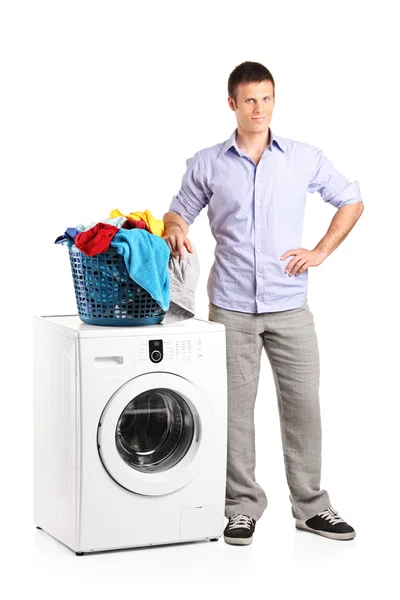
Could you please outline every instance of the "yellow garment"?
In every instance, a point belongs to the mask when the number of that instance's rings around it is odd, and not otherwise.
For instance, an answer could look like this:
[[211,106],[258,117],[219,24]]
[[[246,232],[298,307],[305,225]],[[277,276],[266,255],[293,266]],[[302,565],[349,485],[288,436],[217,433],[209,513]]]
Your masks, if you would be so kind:
[[154,217],[151,212],[147,209],[143,212],[132,212],[128,214],[124,215],[117,209],[115,209],[110,212],[110,218],[114,218],[123,216],[130,219],[137,220],[142,219],[146,224],[148,228],[150,233],[157,235],[161,237],[164,235],[164,224],[163,220],[159,220]]

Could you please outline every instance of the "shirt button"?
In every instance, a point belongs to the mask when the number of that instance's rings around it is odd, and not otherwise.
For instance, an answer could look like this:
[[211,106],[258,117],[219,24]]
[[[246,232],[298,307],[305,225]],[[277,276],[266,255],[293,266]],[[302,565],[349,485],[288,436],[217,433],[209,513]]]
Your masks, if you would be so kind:
[[260,202],[257,202],[257,205],[260,205]]
[[257,249],[258,254],[260,251],[260,249]]
[[258,229],[259,228],[262,226],[258,225]]

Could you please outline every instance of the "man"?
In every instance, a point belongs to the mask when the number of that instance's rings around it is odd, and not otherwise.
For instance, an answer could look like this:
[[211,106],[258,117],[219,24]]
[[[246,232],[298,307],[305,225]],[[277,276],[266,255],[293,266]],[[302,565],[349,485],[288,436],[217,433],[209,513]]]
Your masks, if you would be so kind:
[[[180,191],[172,200],[168,212],[164,217],[166,241],[174,255],[183,258],[185,249],[192,253],[191,243],[187,237],[188,228],[206,204],[212,233],[216,241],[215,260],[208,279],[209,320],[224,323],[226,330],[228,382],[228,452],[225,515],[229,519],[223,535],[227,543],[245,545],[251,543],[256,523],[267,506],[267,497],[255,478],[254,405],[258,386],[261,351],[265,349],[271,365],[277,393],[285,467],[293,514],[297,528],[338,540],[353,539],[356,533],[331,506],[328,493],[320,487],[321,465],[321,429],[319,399],[319,352],[312,314],[307,303],[308,268],[320,265],[344,240],[363,212],[358,182],[350,183],[316,147],[274,135],[269,127],[274,107],[275,83],[269,70],[259,63],[245,62],[235,68],[228,80],[228,102],[237,119],[237,128],[226,142],[201,150],[188,160]],[[312,251],[300,247],[306,195],[316,191],[337,210],[326,234]]]

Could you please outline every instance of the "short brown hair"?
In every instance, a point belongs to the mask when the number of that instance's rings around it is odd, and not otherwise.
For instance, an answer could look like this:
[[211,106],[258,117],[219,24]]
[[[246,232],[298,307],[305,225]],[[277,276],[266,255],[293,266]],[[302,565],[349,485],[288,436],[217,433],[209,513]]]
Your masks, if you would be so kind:
[[246,61],[237,66],[231,73],[228,80],[228,95],[233,98],[236,104],[236,89],[239,84],[246,83],[268,81],[272,82],[275,95],[275,83],[272,75],[268,69],[263,65],[257,62]]

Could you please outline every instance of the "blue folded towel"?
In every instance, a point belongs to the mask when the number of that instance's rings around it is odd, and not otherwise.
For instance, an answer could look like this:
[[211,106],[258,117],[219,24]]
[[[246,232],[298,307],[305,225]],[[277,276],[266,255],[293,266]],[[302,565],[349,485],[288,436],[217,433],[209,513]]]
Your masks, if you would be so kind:
[[168,268],[168,263],[170,255],[170,250],[167,244],[162,238],[143,229],[136,228],[130,230],[120,229],[111,241],[111,246],[116,248],[119,254],[123,256],[126,266],[131,278],[148,292],[164,311],[168,310],[170,303],[170,282]]

